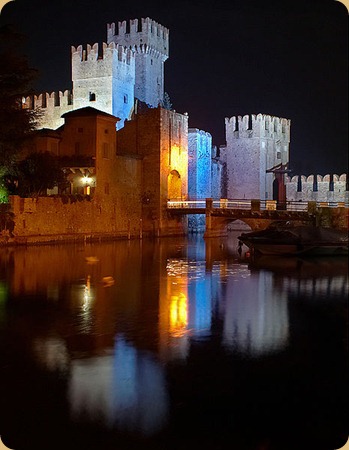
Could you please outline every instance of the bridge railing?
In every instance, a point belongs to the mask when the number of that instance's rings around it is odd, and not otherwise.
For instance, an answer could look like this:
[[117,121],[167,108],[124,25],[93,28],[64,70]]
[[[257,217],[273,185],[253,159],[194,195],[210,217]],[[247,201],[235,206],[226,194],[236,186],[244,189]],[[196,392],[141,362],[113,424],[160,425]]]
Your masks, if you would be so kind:
[[[260,210],[282,210],[299,212],[304,211],[308,211],[309,207],[309,202],[302,201],[288,201],[281,203],[274,200],[238,199],[213,199],[212,204],[212,208],[229,209]],[[196,209],[206,209],[206,199],[170,199],[167,203],[167,208]],[[311,204],[317,208],[325,207],[334,208],[342,207],[345,208],[349,208],[349,202],[310,202]]]
[[206,199],[194,200],[173,199],[169,199],[167,203],[167,207],[170,208],[189,208],[193,209],[198,208],[205,208],[206,206]]

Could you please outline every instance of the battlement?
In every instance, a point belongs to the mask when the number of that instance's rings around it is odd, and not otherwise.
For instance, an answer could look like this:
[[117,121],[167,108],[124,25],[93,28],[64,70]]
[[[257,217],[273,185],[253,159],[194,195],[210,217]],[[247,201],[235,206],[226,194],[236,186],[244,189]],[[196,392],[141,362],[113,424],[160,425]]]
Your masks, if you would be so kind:
[[[285,182],[287,183],[294,182],[298,182],[300,176],[302,182],[308,183],[321,182],[325,182],[329,183],[331,180],[331,175],[327,174],[323,176],[321,175],[316,175],[316,176],[312,174],[312,175],[307,176],[301,175],[295,175],[291,177],[287,176],[285,178]],[[343,174],[339,175],[335,174],[332,175],[332,178],[334,183],[339,182],[346,182],[347,180],[347,174]]]
[[252,114],[243,116],[233,116],[230,118],[225,118],[226,131],[234,132],[232,138],[253,137],[278,138],[289,142],[290,138],[290,130],[291,120],[260,113],[256,115]]
[[78,60],[81,62],[94,61],[98,61],[103,60],[112,59],[115,53],[117,54],[117,59],[121,62],[123,62],[130,65],[134,57],[131,49],[127,48],[113,42],[109,43],[110,44],[104,43],[102,45],[102,53],[100,53],[98,42],[92,45],[88,44],[87,45],[85,50],[81,44],[77,47],[71,46],[71,52],[73,60]]
[[285,175],[286,196],[288,201],[306,201],[329,202],[349,202],[349,192],[348,177],[346,173],[340,175],[334,174],[327,174],[323,176],[319,175],[311,175],[307,176],[301,175],[297,175],[290,177]]
[[129,22],[125,21],[118,22],[118,29],[116,29],[115,23],[107,24],[107,39],[108,43],[115,42],[115,43],[131,49],[137,53],[150,53],[156,56],[161,56],[164,62],[168,58],[169,52],[169,30],[148,17],[140,20],[136,19],[130,20]]
[[189,128],[188,131],[189,134],[198,135],[198,136],[207,137],[208,139],[212,139],[212,135],[208,132],[205,131],[197,128]]
[[64,106],[69,106],[73,104],[73,96],[71,90],[66,90],[64,91],[46,92],[38,95],[34,95],[23,98],[22,104],[24,108],[33,109],[39,108],[48,109]]

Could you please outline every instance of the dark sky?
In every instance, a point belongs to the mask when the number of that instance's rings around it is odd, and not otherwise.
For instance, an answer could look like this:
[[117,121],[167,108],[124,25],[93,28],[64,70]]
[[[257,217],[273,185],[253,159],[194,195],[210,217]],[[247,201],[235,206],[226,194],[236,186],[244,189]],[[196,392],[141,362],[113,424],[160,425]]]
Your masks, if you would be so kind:
[[36,88],[40,91],[66,90],[71,88],[70,46],[106,41],[106,23],[148,16],[170,29],[170,57],[165,64],[165,89],[169,94],[175,110],[189,113],[189,125],[210,132],[216,145],[225,144],[225,116],[263,113],[291,119],[290,162],[294,173],[312,174],[343,173],[348,171],[348,11],[342,3],[334,0],[231,0],[192,1],[182,0],[157,2],[150,0],[139,1],[95,0],[15,0],[4,7],[0,17],[0,24],[13,23],[27,38],[27,54],[32,66],[40,70],[40,76]]

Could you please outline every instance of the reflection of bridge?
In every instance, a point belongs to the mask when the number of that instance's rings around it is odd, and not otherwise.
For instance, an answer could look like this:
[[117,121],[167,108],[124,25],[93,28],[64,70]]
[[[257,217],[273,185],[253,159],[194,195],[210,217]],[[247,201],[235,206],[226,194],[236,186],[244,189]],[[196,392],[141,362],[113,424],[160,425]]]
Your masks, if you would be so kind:
[[235,220],[241,220],[248,224],[252,229],[264,228],[274,221],[292,221],[305,222],[315,224],[319,224],[319,219],[322,209],[344,210],[348,211],[346,204],[317,202],[313,201],[305,202],[286,201],[285,203],[280,203],[270,200],[253,200],[241,199],[231,200],[225,199],[215,200],[208,198],[209,199],[187,200],[174,199],[167,202],[167,206],[168,212],[172,215],[203,214],[206,216],[206,228],[205,237],[220,235],[228,223]]

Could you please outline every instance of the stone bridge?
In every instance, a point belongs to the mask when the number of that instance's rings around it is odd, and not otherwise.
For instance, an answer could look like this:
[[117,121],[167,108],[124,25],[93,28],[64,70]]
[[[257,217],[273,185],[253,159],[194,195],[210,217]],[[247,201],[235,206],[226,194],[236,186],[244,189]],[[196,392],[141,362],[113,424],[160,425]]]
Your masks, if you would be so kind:
[[349,205],[336,203],[321,203],[313,201],[307,202],[286,202],[278,205],[276,201],[262,200],[230,200],[226,199],[214,200],[211,197],[203,200],[169,200],[167,204],[168,213],[172,216],[195,214],[204,214],[206,217],[206,226],[205,237],[210,237],[221,236],[227,233],[227,224],[236,220],[240,220],[246,223],[253,230],[264,229],[271,223],[277,221],[290,221],[302,224],[312,224],[315,226],[328,226],[341,229],[345,228],[348,229],[348,219]]

